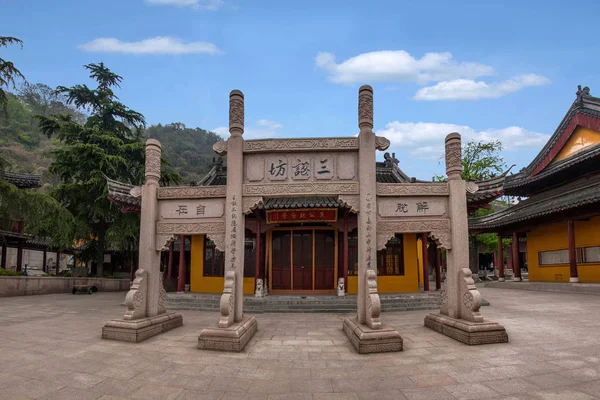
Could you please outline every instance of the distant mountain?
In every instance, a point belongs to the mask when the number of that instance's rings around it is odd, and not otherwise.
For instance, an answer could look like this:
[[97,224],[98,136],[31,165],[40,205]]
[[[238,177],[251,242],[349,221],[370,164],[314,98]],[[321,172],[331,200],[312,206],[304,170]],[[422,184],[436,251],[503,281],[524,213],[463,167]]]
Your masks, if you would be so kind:
[[[65,104],[65,99],[55,94],[52,88],[42,84],[24,86],[17,94],[8,94],[9,98],[6,115],[0,109],[0,165],[12,171],[42,174],[42,183],[56,184],[58,179],[47,172],[52,161],[51,151],[61,144],[55,139],[50,139],[41,133],[34,116],[39,114],[46,115],[69,113],[82,124],[86,119],[86,115]],[[211,146],[221,138],[217,134],[198,128],[187,128],[183,123],[171,123],[164,125],[160,124],[148,127],[146,131],[146,136],[160,141],[163,149],[163,157],[167,159],[171,165],[167,169],[182,176],[184,184],[194,183],[200,180],[209,170],[216,155]]]

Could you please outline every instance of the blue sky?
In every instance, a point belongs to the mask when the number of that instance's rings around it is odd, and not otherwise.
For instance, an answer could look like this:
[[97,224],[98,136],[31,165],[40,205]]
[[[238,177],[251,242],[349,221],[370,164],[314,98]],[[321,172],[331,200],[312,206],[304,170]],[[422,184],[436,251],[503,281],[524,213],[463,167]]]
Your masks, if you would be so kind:
[[600,58],[592,17],[600,15],[600,1],[582,0],[573,5],[558,0],[498,1],[373,1],[307,0],[300,2],[268,0],[117,0],[90,1],[0,0],[0,35],[19,36],[24,42],[24,51],[17,48],[1,49],[2,57],[14,61],[30,82],[42,82],[52,86],[90,83],[82,65],[100,61],[125,78],[119,96],[125,104],[145,115],[149,123],[181,122],[226,134],[229,90],[242,89],[246,100],[246,137],[350,136],[357,133],[357,91],[361,84],[371,84],[375,91],[375,131],[388,137],[405,173],[426,180],[444,168],[438,161],[443,152],[444,135],[457,130],[466,139],[501,139],[506,148],[503,154],[508,164],[517,164],[517,170],[527,165],[554,131],[574,99],[577,84],[590,86],[592,95],[600,92],[600,79],[596,67]]

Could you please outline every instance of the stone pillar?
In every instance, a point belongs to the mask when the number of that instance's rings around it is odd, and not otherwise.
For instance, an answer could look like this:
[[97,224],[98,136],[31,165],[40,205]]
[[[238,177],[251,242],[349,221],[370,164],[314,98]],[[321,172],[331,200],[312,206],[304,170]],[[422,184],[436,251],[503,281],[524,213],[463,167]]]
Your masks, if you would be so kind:
[[503,238],[501,233],[498,233],[498,245],[497,254],[498,252],[496,263],[497,261],[498,277],[499,282],[504,282],[505,280],[504,274],[503,245]]
[[212,349],[230,351],[242,351],[257,329],[257,321],[253,316],[243,316],[243,281],[244,259],[245,221],[243,212],[242,199],[243,193],[242,189],[244,172],[243,165],[244,99],[242,92],[234,89],[230,94],[229,109],[229,129],[230,135],[227,141],[227,183],[225,205],[225,265],[224,288],[220,301],[220,318],[216,328],[203,329],[200,333],[198,339],[198,348],[203,349]]
[[4,245],[2,245],[2,249],[0,263],[0,268],[2,269],[6,269],[7,255],[7,247]]
[[360,130],[358,137],[359,145],[358,159],[359,165],[359,185],[358,242],[358,283],[357,306],[358,312],[356,318],[346,317],[343,323],[344,332],[359,353],[402,351],[403,342],[399,333],[393,329],[382,324],[380,317],[381,305],[377,287],[377,203],[376,180],[376,150],[386,150],[389,146],[389,140],[383,137],[377,137],[373,132],[373,90],[368,84],[359,88],[358,123]]
[[227,177],[226,208],[225,263],[225,270],[235,272],[235,277],[233,281],[234,289],[232,293],[234,297],[234,322],[240,322],[243,317],[243,285],[245,220],[242,208],[243,160],[244,106],[244,97],[242,91],[234,90],[230,92],[229,111],[229,129],[230,135],[227,141]]
[[[358,248],[359,257],[358,278],[358,323],[367,324],[371,329],[381,323],[377,321],[373,322],[373,315],[367,315],[368,300],[367,274],[376,277],[377,269],[376,244],[377,233],[376,192],[376,136],[373,131],[373,90],[369,85],[364,85],[359,90],[359,125],[360,131],[359,136],[359,180],[360,200],[359,204],[360,210],[358,217],[358,233],[359,237]],[[376,292],[376,281],[372,283]]]
[[427,233],[421,233],[422,254],[423,266],[423,275],[424,291],[429,291],[429,268],[428,245],[428,237]]
[[569,253],[570,275],[570,283],[579,283],[577,264],[576,251],[575,226],[574,219],[568,219],[568,247]]
[[508,341],[508,336],[504,327],[496,323],[485,321],[479,312],[483,299],[475,285],[469,265],[469,245],[466,194],[466,183],[461,177],[462,166],[461,153],[461,136],[457,133],[451,133],[446,138],[446,169],[448,177],[449,199],[448,215],[451,223],[451,248],[446,249],[447,269],[447,275],[445,289],[441,293],[441,306],[439,314],[430,314],[425,317],[425,326],[469,345],[492,343],[503,343]]
[[161,173],[161,145],[157,140],[149,138],[146,142],[145,163],[145,182],[141,189],[141,209],[138,266],[132,285],[126,296],[125,303],[128,309],[122,319],[109,321],[102,327],[102,338],[109,339],[138,342],[163,332],[182,325],[183,320],[180,314],[170,312],[166,313],[165,303],[167,296],[163,284],[163,277],[160,271],[160,263],[161,251],[157,250],[156,237],[156,224],[158,216],[158,198],[159,180]]
[[58,276],[60,272],[60,265],[61,255],[60,251],[57,251],[56,265],[55,268],[56,270],[55,275]]
[[478,311],[482,301],[480,293],[476,290],[469,265],[469,244],[466,196],[466,182],[461,178],[462,166],[461,136],[457,133],[451,133],[446,138],[445,150],[446,168],[449,190],[449,214],[451,221],[451,230],[452,234],[451,249],[447,249],[447,275],[446,284],[447,302],[442,308],[442,312],[452,318],[469,320],[475,322],[479,322],[483,320]]
[[513,231],[512,239],[512,243],[513,277],[513,281],[522,281],[521,274],[521,270],[519,254],[519,248],[518,233]]
[[167,273],[166,275],[167,279],[172,279],[173,268],[174,248],[174,241],[171,241],[169,245],[168,262]]
[[[135,275],[134,283],[126,299],[128,310],[124,319],[133,319],[156,316],[159,312],[159,295],[162,285],[160,273],[160,252],[156,250],[156,223],[158,211],[158,204],[157,195],[161,170],[161,145],[156,139],[147,139],[146,144],[145,177],[145,181],[141,191],[141,213],[138,268]],[[143,296],[143,301],[138,300]],[[138,301],[133,300],[137,296]]]

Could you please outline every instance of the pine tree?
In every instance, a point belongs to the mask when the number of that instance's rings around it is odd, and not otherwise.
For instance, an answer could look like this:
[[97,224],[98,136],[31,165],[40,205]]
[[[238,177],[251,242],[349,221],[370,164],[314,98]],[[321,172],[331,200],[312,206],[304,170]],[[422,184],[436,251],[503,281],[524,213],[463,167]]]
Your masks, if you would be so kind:
[[[62,146],[53,151],[54,160],[49,170],[60,176],[62,182],[54,190],[54,195],[78,220],[87,223],[89,233],[82,238],[86,245],[82,255],[84,259],[95,259],[97,276],[103,276],[104,253],[107,247],[107,230],[114,242],[121,242],[118,231],[109,230],[111,225],[129,227],[128,232],[122,232],[126,236],[136,231],[135,224],[107,199],[106,177],[138,185],[143,183],[145,154],[142,139],[145,120],[142,114],[127,107],[119,101],[113,89],[120,86],[122,78],[108,69],[103,63],[84,65],[90,72],[90,78],[96,81],[97,86],[94,90],[84,84],[71,87],[59,86],[56,91],[67,96],[67,102],[89,113],[87,121],[82,125],[73,120],[72,115],[38,116],[42,131],[49,136],[55,136],[62,142]],[[162,181],[177,180],[178,176],[169,175]]]

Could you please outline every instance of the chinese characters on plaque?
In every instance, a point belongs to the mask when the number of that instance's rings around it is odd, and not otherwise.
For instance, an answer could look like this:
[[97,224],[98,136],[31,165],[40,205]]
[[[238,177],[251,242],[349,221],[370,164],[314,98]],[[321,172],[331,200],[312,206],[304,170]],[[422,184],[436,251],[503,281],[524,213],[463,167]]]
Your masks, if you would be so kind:
[[334,166],[336,159],[330,154],[317,155],[307,156],[303,155],[297,156],[277,156],[267,157],[265,163],[265,176],[267,180],[272,181],[299,180],[307,180],[314,179],[319,180],[332,179],[334,176]]
[[290,223],[313,222],[333,222],[337,221],[337,215],[338,209],[334,208],[316,208],[312,209],[295,209],[273,210],[267,210],[267,223]]
[[437,216],[442,216],[446,214],[447,210],[447,198],[443,197],[419,197],[405,196],[407,197],[389,198],[382,198],[378,199],[378,212],[381,217],[414,217]]
[[224,216],[224,199],[182,199],[180,200],[162,200],[159,204],[159,216],[163,219],[191,219],[214,218],[219,218]]

